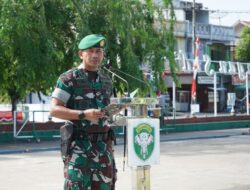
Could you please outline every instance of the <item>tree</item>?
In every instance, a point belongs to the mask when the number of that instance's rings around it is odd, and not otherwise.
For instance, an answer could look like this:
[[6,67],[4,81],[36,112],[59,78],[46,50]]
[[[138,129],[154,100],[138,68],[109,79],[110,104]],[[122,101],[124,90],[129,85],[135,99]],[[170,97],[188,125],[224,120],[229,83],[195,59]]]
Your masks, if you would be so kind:
[[[172,1],[170,0],[164,0],[161,6],[156,5],[150,0],[144,2],[137,0],[118,0],[114,1],[110,0],[83,0],[81,1],[73,0],[76,9],[78,14],[76,25],[77,31],[79,34],[77,39],[78,41],[84,36],[91,33],[99,33],[105,35],[108,40],[108,44],[106,58],[107,63],[111,64],[112,68],[119,69],[129,74],[137,77],[143,80],[143,74],[140,68],[143,64],[151,68],[154,76],[156,86],[161,89],[165,88],[164,82],[161,79],[161,74],[164,69],[165,57],[169,60],[172,72],[172,73],[176,73],[176,66],[174,58],[174,52],[175,42],[173,34],[174,15]],[[138,87],[145,89],[145,84],[140,83],[125,75],[121,74],[128,82],[129,80],[130,89],[134,89]],[[125,91],[126,87],[123,82],[117,81],[116,85],[120,91]],[[167,24],[163,14],[166,9],[168,9],[170,14],[170,19]]]
[[[1,94],[7,93],[12,103],[12,111],[16,110],[16,103],[24,97],[30,92],[37,91],[46,92],[54,83],[59,72],[65,69],[66,60],[70,57],[72,57],[72,53],[68,49],[74,38],[73,32],[66,20],[72,16],[68,12],[67,8],[63,3],[63,1],[44,1],[20,0],[12,1],[2,0],[0,6],[1,10],[0,17],[0,37],[1,41],[0,48],[0,67],[2,68],[0,78],[1,82],[0,85],[2,93]],[[50,17],[53,11],[54,17]],[[68,68],[72,65],[68,64]]]
[[243,31],[240,37],[240,41],[238,46],[236,46],[236,54],[235,56],[237,61],[246,62],[250,62],[250,53],[249,55],[250,49],[250,27],[245,27],[243,30]]
[[[141,1],[137,0],[54,0],[47,1],[38,0],[0,0],[0,69],[0,94],[8,94],[13,106],[12,110],[16,110],[16,103],[24,97],[30,92],[40,92],[47,93],[51,91],[59,74],[75,65],[77,61],[77,45],[83,36],[92,33],[99,33],[104,35],[108,39],[106,61],[109,64],[113,67],[143,80],[143,74],[140,68],[143,64],[148,66],[151,69],[155,79],[155,86],[161,89],[165,88],[161,76],[167,58],[169,60],[172,73],[176,73],[176,67],[174,59],[174,53],[175,42],[173,34],[174,16],[172,2],[171,0],[164,0],[161,6],[154,4],[152,0]],[[126,75],[121,74],[124,78],[128,80],[131,90],[140,87],[142,91],[146,89],[144,84],[132,79]],[[125,84],[116,79],[115,84],[119,91],[123,92],[127,90]],[[164,12],[167,8],[171,19],[166,22],[164,18]]]

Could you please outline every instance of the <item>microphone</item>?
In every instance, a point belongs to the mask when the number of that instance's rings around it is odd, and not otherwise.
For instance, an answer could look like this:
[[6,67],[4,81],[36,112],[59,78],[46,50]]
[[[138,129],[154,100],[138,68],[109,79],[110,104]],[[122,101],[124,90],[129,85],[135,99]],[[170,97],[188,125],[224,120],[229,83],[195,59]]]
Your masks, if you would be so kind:
[[101,69],[110,69],[112,66],[109,64],[103,64],[99,67],[101,67]]
[[127,96],[130,97],[129,86],[128,81],[123,78],[119,75],[115,73],[112,71],[111,71],[110,67],[111,69],[111,65],[107,64],[105,64],[100,67],[105,70],[115,76],[121,80],[126,83],[128,94]]

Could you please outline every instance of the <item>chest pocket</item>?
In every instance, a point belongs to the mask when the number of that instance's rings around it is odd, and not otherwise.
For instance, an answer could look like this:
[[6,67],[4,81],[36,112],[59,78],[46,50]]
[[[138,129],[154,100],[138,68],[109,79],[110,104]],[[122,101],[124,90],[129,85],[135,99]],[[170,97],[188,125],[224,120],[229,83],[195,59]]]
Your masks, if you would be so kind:
[[73,93],[72,100],[74,105],[74,109],[78,109],[83,110],[95,107],[93,106],[94,100],[94,96],[92,86],[90,85],[89,84],[88,80],[84,78],[85,79],[79,78],[81,79],[76,79],[76,81],[75,85],[73,89]]

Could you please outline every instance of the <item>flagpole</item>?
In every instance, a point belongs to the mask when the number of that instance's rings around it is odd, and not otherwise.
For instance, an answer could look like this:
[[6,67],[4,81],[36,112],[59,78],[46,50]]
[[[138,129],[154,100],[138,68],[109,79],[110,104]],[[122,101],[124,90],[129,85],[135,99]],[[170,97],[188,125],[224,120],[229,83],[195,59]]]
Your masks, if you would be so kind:
[[195,107],[192,105],[196,104],[197,96],[197,88],[196,79],[199,68],[199,49],[200,41],[199,37],[197,37],[196,41],[195,58],[193,64],[193,74],[191,90],[191,114],[193,114],[193,112],[192,108]]
[[218,73],[214,72],[214,116],[217,116],[217,74]]
[[195,45],[196,47],[195,38],[195,32],[196,28],[195,24],[196,20],[195,22],[196,18],[195,11],[195,0],[193,0],[192,15],[192,55],[194,58],[195,54]]
[[247,70],[246,74],[246,78],[245,76],[246,80],[246,107],[247,111],[246,109],[247,115],[249,115],[249,91],[248,82],[249,84],[248,78],[248,74],[249,74]]
[[172,95],[173,98],[172,102],[173,112],[172,110],[173,114],[173,119],[175,119],[176,111],[176,85],[174,81],[173,82]]

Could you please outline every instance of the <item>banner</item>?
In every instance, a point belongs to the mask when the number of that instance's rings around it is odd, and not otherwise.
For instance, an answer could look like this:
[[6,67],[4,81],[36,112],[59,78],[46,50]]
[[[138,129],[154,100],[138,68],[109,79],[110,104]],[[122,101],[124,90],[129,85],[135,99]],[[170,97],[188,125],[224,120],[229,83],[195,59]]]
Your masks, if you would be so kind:
[[196,42],[195,58],[194,60],[193,67],[193,76],[192,80],[191,93],[191,97],[193,102],[196,102],[196,93],[197,89],[196,78],[199,67],[199,49],[200,41],[199,37],[197,37]]

